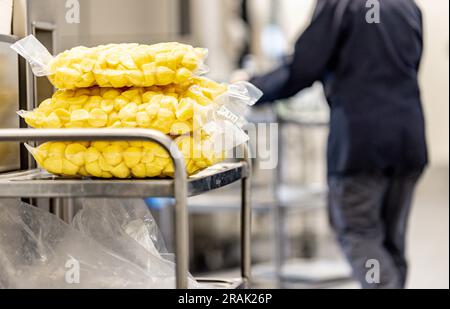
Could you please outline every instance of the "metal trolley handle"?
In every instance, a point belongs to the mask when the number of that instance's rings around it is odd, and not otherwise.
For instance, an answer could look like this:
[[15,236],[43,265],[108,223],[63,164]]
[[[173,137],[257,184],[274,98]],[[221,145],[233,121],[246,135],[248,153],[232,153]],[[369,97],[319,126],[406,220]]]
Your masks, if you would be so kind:
[[[188,186],[184,157],[170,138],[158,131],[146,129],[66,129],[62,130],[58,129],[2,129],[0,132],[0,142],[61,141],[98,140],[146,140],[154,142],[162,146],[169,154],[174,165],[174,197],[176,201],[175,206],[174,223],[175,245],[175,256],[176,288],[181,289],[185,289],[189,286],[187,277],[189,261],[188,234],[188,217],[187,208]],[[242,179],[241,236],[241,274],[246,287],[250,278],[251,257],[250,252],[251,224],[250,189],[250,178],[251,162],[249,158],[248,147],[244,144],[244,158],[246,162],[248,170],[248,176]]]
[[158,143],[169,153],[175,169],[174,178],[174,197],[176,201],[174,219],[175,245],[176,277],[176,288],[187,288],[188,259],[189,255],[188,248],[188,227],[187,202],[187,177],[184,158],[170,138],[160,132],[154,130],[140,129],[66,129],[62,130],[54,129],[7,129],[5,130],[0,130],[0,141],[17,141],[21,142],[38,141],[57,141],[96,140],[146,140]]

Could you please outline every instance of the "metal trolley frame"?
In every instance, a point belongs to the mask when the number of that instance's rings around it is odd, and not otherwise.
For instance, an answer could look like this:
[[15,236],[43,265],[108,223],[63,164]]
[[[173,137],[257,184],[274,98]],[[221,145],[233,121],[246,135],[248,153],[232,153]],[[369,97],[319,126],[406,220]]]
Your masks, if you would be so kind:
[[74,179],[52,176],[45,174],[40,170],[32,170],[0,174],[0,198],[72,198],[81,197],[88,198],[103,197],[107,198],[170,197],[175,199],[173,228],[175,245],[175,262],[176,288],[181,289],[187,288],[188,280],[189,250],[188,235],[189,227],[187,207],[187,201],[188,197],[202,194],[241,180],[241,278],[229,280],[215,279],[197,279],[201,283],[207,283],[226,288],[245,288],[249,285],[251,264],[250,242],[251,234],[251,205],[250,201],[251,165],[247,145],[243,146],[243,160],[239,162],[218,164],[194,176],[187,177],[184,159],[177,147],[169,137],[155,130],[137,129],[66,129],[62,130],[52,129],[1,129],[0,134],[0,142],[23,142],[115,140],[143,140],[155,142],[168,151],[175,168],[174,179],[122,180]]

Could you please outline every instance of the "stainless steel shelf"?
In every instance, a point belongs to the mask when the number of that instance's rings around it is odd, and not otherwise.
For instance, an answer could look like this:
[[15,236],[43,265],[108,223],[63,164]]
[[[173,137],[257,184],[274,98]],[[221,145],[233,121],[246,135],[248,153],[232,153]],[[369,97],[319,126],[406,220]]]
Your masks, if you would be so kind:
[[306,127],[315,128],[328,127],[330,118],[328,113],[325,113],[319,109],[312,110],[297,108],[290,106],[284,103],[280,103],[275,106],[276,112],[277,122],[281,124],[290,124],[305,128]]
[[[124,180],[112,180],[85,178],[71,178],[57,177],[39,169],[27,171],[11,173],[0,175],[0,198],[27,197],[33,198],[54,197],[66,198],[75,197],[108,197],[115,198],[160,197],[174,197],[174,179],[154,179],[138,180],[134,179]],[[244,162],[226,163],[216,165],[188,178],[187,185],[188,189],[187,196],[194,196],[226,186],[244,178],[248,176],[248,169]]]
[[[309,186],[281,185],[279,188],[279,199],[276,198],[270,188],[253,186],[252,197],[252,210],[259,213],[270,212],[276,207],[293,210],[300,212],[307,212],[312,210],[325,208],[326,204],[326,199],[327,193],[326,188],[322,188],[317,186]],[[240,197],[239,193],[240,187],[232,185],[224,190],[218,190],[204,195],[200,195],[189,199],[189,213],[231,212],[240,210]],[[214,203],[210,203],[213,199]]]

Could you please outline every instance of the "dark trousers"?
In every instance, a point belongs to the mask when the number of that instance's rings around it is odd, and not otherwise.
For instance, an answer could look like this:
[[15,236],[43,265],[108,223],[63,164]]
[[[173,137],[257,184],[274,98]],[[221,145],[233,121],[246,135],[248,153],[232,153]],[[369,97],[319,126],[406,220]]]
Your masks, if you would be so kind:
[[331,223],[340,245],[352,268],[355,279],[359,281],[363,288],[391,288],[396,289],[405,287],[407,275],[407,261],[405,255],[405,240],[408,220],[414,189],[422,172],[418,172],[405,176],[363,175],[347,176],[329,176],[328,180],[329,186],[329,211]]

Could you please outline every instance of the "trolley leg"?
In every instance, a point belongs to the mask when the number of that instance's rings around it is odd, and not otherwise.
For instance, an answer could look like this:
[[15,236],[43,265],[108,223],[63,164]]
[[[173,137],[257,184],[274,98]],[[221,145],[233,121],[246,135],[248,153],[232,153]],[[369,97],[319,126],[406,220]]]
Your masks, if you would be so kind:
[[281,204],[280,187],[283,181],[283,167],[280,162],[283,162],[284,151],[283,146],[283,132],[284,126],[282,120],[278,120],[279,125],[278,134],[278,154],[280,161],[279,167],[275,170],[275,179],[274,186],[275,202],[273,210],[273,231],[274,235],[273,239],[274,243],[275,275],[276,284],[278,288],[283,288],[282,270],[285,260],[284,251],[285,253],[284,216],[283,206]]
[[62,200],[62,207],[63,205],[62,212],[62,217],[65,222],[70,224],[72,221],[74,217],[75,213],[75,203],[74,199],[70,198],[68,198]]
[[284,213],[282,205],[277,203],[273,212],[274,222],[274,238],[275,244],[274,242],[275,256],[275,277],[276,283],[278,288],[284,288],[283,274],[282,269],[283,271],[283,266],[285,262],[285,253],[286,247],[285,230]]
[[62,217],[62,212],[61,199],[59,198],[50,198],[49,201],[50,212],[60,219],[64,219]]
[[242,278],[244,279],[245,287],[248,287],[251,277],[251,213],[250,190],[250,179],[245,177],[242,181],[242,189],[241,222],[241,270]]
[[189,266],[189,238],[187,206],[187,188],[186,179],[182,179],[178,177],[175,180],[175,205],[174,214],[175,258],[176,264],[175,268],[176,274],[176,289],[188,289],[188,281],[187,277]]
[[241,275],[243,279],[245,289],[249,286],[251,278],[251,223],[252,219],[251,198],[251,182],[252,164],[249,152],[248,145],[244,144],[243,147],[244,155],[247,165],[247,176],[242,179],[241,186],[241,257]]

